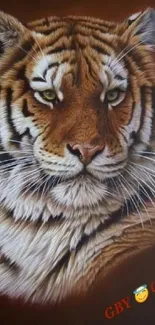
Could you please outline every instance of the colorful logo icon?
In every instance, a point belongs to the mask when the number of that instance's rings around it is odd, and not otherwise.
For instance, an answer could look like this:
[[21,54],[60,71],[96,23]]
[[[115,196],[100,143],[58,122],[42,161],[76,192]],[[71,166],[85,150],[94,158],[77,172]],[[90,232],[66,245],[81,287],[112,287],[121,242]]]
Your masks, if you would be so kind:
[[135,294],[135,299],[138,303],[142,303],[146,301],[148,297],[149,293],[148,288],[147,290],[147,285],[143,285],[141,286],[135,290],[134,291],[133,293]]

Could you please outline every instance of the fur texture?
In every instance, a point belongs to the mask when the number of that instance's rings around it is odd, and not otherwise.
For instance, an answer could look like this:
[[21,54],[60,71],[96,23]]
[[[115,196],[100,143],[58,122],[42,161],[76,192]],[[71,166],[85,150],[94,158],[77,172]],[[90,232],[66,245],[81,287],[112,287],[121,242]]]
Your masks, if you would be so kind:
[[[131,17],[123,23],[114,23],[86,17],[67,17],[62,19],[55,17],[39,20],[24,26],[11,16],[1,13],[0,20],[0,142],[0,243],[1,250],[0,269],[0,291],[9,295],[41,302],[61,300],[73,291],[81,279],[86,283],[85,290],[92,284],[94,276],[87,284],[86,278],[90,278],[89,271],[107,246],[113,251],[113,236],[121,242],[125,229],[134,228],[136,237],[136,226],[148,222],[149,216],[147,204],[153,203],[155,190],[154,169],[155,148],[154,144],[155,68],[153,58],[153,48],[155,44],[155,10],[149,9]],[[118,244],[115,252],[124,255]],[[108,253],[112,260],[114,254]]]

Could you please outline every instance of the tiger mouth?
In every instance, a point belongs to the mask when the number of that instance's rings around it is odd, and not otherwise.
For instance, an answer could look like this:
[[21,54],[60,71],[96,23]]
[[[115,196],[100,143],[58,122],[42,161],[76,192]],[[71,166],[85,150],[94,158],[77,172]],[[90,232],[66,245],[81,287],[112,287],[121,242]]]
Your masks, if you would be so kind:
[[88,179],[93,181],[98,182],[105,184],[109,182],[112,179],[116,179],[119,175],[123,173],[124,169],[124,166],[119,168],[116,170],[110,170],[105,172],[105,178],[102,180],[94,174],[88,171],[86,167],[84,166],[82,170],[75,175],[73,176],[50,175],[52,176],[50,178],[48,173],[48,176],[46,172],[47,171],[43,171],[43,174],[46,175],[49,180],[49,184],[54,182],[55,180],[55,186],[59,184],[65,183],[71,181],[75,181],[82,180],[84,181]]

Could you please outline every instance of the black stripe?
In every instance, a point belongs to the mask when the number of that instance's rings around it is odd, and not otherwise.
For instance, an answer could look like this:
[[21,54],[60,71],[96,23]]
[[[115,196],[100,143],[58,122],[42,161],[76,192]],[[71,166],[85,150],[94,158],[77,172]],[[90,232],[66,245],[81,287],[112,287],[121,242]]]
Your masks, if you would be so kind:
[[92,64],[92,62],[91,62],[89,57],[85,55],[85,57],[84,57],[86,61],[88,69],[88,71],[90,75],[96,83],[97,80],[97,77],[93,71]]
[[[92,43],[91,47],[94,48],[95,48],[95,47],[99,49],[98,51],[104,50],[105,52],[105,54],[111,54],[111,53],[114,49],[112,46],[112,42],[108,42],[108,40],[103,39],[105,38],[100,37],[97,35],[92,35],[90,36],[94,38],[94,42],[96,41],[100,42],[100,45],[93,45]],[[82,32],[80,31],[77,33],[81,36],[88,38],[88,36],[83,30]],[[111,50],[111,52],[106,50],[105,50],[101,47],[105,45],[109,47],[109,50]]]
[[48,54],[56,54],[54,53],[58,54],[56,53],[62,53],[60,52],[67,50],[71,50],[66,48],[67,47],[59,47],[61,46],[57,47],[49,51]]
[[111,42],[106,39],[101,37],[97,34],[93,35],[91,35],[94,39],[95,40],[100,42],[104,45],[107,45],[111,50],[112,52],[114,49],[112,40]]
[[45,70],[43,74],[44,79],[45,78],[48,70],[52,68],[52,67],[56,67],[60,65],[59,64],[58,62],[54,62],[50,64],[49,64],[47,68]]
[[95,45],[94,45],[92,46],[91,46],[94,50],[101,54],[105,55],[110,54],[109,51],[108,51],[105,49],[99,46]]
[[43,22],[43,26],[50,26],[50,22],[47,16]]
[[[127,20],[129,27],[134,21],[135,23],[135,19],[131,20],[133,19],[128,19],[128,22]],[[137,36],[137,31],[136,34]]]
[[[56,36],[58,37],[56,37],[50,41],[50,44],[49,42],[48,47],[56,46],[56,43],[59,43],[61,39],[65,36],[63,32],[60,32],[62,33],[58,33],[60,34]],[[47,50],[46,55],[50,54],[50,50],[49,48],[49,53]]]
[[152,130],[150,138],[150,142],[151,141],[155,139],[155,87],[152,87]]
[[[86,24],[88,25],[82,24],[80,22],[80,24],[79,28],[80,26],[86,29],[87,28],[91,30],[92,31],[96,31],[97,32],[98,31],[102,33],[106,33],[108,28],[109,27],[104,26],[106,27],[102,26],[104,27],[96,26],[97,27],[90,25]],[[80,28],[79,31],[80,33]]]
[[0,54],[1,56],[4,52],[4,45],[2,41],[0,41]]
[[23,81],[27,80],[25,74],[26,66],[24,66],[17,72],[16,77],[17,81],[18,79],[23,80],[25,80]]
[[[59,64],[58,62],[54,62],[50,64],[49,65],[45,70],[43,73],[43,77],[46,78],[46,73],[47,75],[48,70],[52,69],[51,68],[60,66],[61,64],[68,63],[71,65],[74,65],[76,62],[75,58],[74,58],[67,60],[66,59],[62,60]],[[65,73],[65,77],[67,74],[72,74],[73,80],[74,78],[73,72],[69,71],[71,72],[68,72],[66,75]],[[36,81],[40,81],[39,80],[39,79],[40,78],[35,78],[32,80],[37,79]]]
[[116,24],[111,22],[105,21],[97,21],[99,20],[89,21],[88,19],[80,18],[78,19],[78,23],[84,22],[86,25],[87,27],[87,24],[91,24],[94,28],[95,25],[99,25],[97,26],[102,27],[112,28],[116,27]]
[[17,70],[16,79],[18,80],[22,80],[24,81],[24,85],[21,86],[24,88],[21,88],[22,91],[20,96],[24,94],[24,93],[29,91],[31,89],[30,86],[29,81],[26,76],[25,73],[26,68],[24,65],[18,72]]
[[131,143],[130,147],[133,146],[134,142],[135,143],[137,139],[137,134],[134,130],[130,135],[130,139],[132,139],[132,145]]
[[113,214],[109,220],[105,220],[104,224],[101,224],[90,234],[89,235],[85,234],[83,236],[80,240],[77,246],[76,247],[76,255],[81,249],[81,248],[85,245],[91,240],[97,236],[97,234],[102,232],[102,231],[106,230],[107,227],[111,225],[111,224],[115,222],[115,223],[119,221],[121,217],[121,211],[122,211],[121,209],[119,210],[115,213],[115,217],[113,217]]
[[23,134],[22,132],[21,138],[23,138],[25,136],[30,136],[28,137],[32,139],[32,134],[31,136],[30,131],[28,127],[24,132]]
[[[49,50],[50,51],[46,53],[48,54],[53,54],[57,53],[55,54],[60,53],[63,51],[68,51],[66,50],[70,51],[74,50],[74,51],[76,50],[74,42],[72,42],[69,47],[66,43],[66,47],[64,44],[64,46],[60,46],[53,48],[55,49]],[[53,45],[55,42],[54,40]],[[51,44],[48,45],[51,46]]]
[[143,126],[145,111],[145,93],[146,87],[144,86],[142,86],[140,90],[141,100],[141,110],[140,123],[139,127],[137,131],[137,133],[138,135],[141,130]]
[[49,272],[46,278],[46,281],[48,277],[49,279],[55,272],[57,276],[58,273],[59,274],[60,271],[62,267],[65,268],[63,267],[67,267],[69,260],[71,256],[71,251],[67,251],[64,256],[60,259],[58,263],[56,263],[55,267]]
[[[65,26],[61,25],[63,26],[53,27],[54,28],[51,27],[44,30],[38,29],[38,33],[39,32],[46,36],[50,36],[49,35],[54,33],[58,31],[58,30],[63,28]],[[60,36],[64,35],[63,36],[65,35],[64,33]]]
[[126,78],[124,78],[120,75],[118,73],[116,76],[115,74],[115,79],[117,79],[121,81],[126,80]]
[[84,44],[83,44],[81,40],[80,41],[79,39],[78,44],[79,49],[83,50],[88,46]]
[[[144,72],[144,68],[145,62],[144,64],[143,59],[141,55],[139,53],[139,56],[137,51],[135,54],[136,48],[135,49],[131,47],[131,52],[129,47],[127,54],[126,53],[127,58],[129,56],[132,62],[133,63],[135,64],[137,69],[143,72]],[[125,61],[125,57],[124,55],[124,59]],[[147,62],[146,65],[148,64]]]
[[33,81],[36,82],[34,81],[39,82],[45,82],[45,80],[43,78],[39,77],[35,77],[31,80]]
[[[49,63],[48,69],[51,69],[52,67],[59,66],[59,63],[58,62],[54,62],[50,64]],[[61,63],[63,63],[62,61]],[[65,61],[64,60],[64,62],[65,62]]]
[[28,55],[30,54],[28,53],[32,48],[35,42],[33,38],[32,38],[30,39],[29,39],[20,44],[20,48],[18,48],[18,52],[16,52],[15,56],[13,58],[13,64],[17,63],[22,60]]
[[28,104],[27,99],[24,99],[23,102],[23,109],[22,110],[25,117],[34,116],[34,114],[33,113],[29,111],[28,106]]
[[[92,35],[92,37],[94,37],[94,44],[91,44],[91,48],[97,51],[98,53],[106,55],[111,55],[112,51],[113,53],[114,48],[112,48],[112,44],[107,44],[109,43],[103,40],[102,41],[101,40],[99,44],[99,41],[95,39],[95,36]],[[83,45],[83,49],[84,48],[87,46]],[[104,45],[108,47],[106,48],[104,48]],[[88,36],[85,35],[81,35],[86,37]],[[103,61],[102,63],[105,65],[105,64]],[[96,40],[96,44],[95,45],[95,40]]]
[[[7,101],[7,121],[13,135],[12,134],[11,140],[20,141],[21,141],[21,136],[17,131],[12,120],[12,110],[11,106],[12,100],[12,90],[13,89],[9,88],[7,90],[6,103]],[[19,145],[20,144],[16,143],[16,146],[19,147]]]
[[56,23],[60,22],[60,21],[59,17],[55,17],[57,18],[51,20],[50,22],[49,17],[48,17],[46,18],[45,18],[31,22],[27,24],[28,28],[30,28],[35,29],[40,27],[45,26]]
[[[60,222],[64,221],[64,218],[63,213],[60,213],[60,215],[55,215],[57,216],[50,215],[50,217],[48,221],[45,223],[51,225],[49,226],[56,224],[54,223],[59,223],[60,225]],[[42,212],[41,212],[39,216],[35,222],[35,225],[39,227],[44,223],[43,216],[45,208],[44,208]],[[30,218],[30,223],[31,221],[31,216]],[[33,189],[36,190],[36,189],[37,188]]]
[[131,115],[128,121],[127,125],[129,125],[132,120],[134,111],[136,104],[134,101],[132,104],[132,108]]
[[8,257],[3,253],[2,254],[0,250],[0,264],[2,264],[2,263],[6,266],[8,266],[6,267],[14,272],[19,272],[20,270],[19,266]]
[[11,163],[14,163],[15,162],[15,158],[14,160],[12,155],[7,152],[6,151],[3,147],[1,143],[0,145],[0,168],[6,164],[10,163],[8,162],[10,161],[7,161],[11,159]]
[[124,140],[128,145],[128,142],[124,134],[119,130],[118,132],[121,134],[124,139]]
[[44,30],[37,30],[37,32],[39,32],[44,35],[47,36],[51,34],[53,33],[51,32],[57,31],[56,30],[56,29],[53,31],[51,29],[48,29]]

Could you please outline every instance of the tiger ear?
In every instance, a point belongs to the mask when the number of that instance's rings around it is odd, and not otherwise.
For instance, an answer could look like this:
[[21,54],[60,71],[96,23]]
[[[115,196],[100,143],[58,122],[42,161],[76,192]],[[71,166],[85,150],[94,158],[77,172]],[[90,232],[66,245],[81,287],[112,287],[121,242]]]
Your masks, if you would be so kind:
[[6,49],[13,46],[19,42],[19,41],[23,36],[26,29],[18,20],[10,15],[3,13],[5,12],[0,11],[0,53],[6,52],[5,51]]
[[143,43],[150,45],[155,45],[155,10],[151,8],[150,8],[143,12],[140,12],[129,17],[127,22],[129,27],[128,26],[128,30],[131,32],[130,36],[138,35]]

